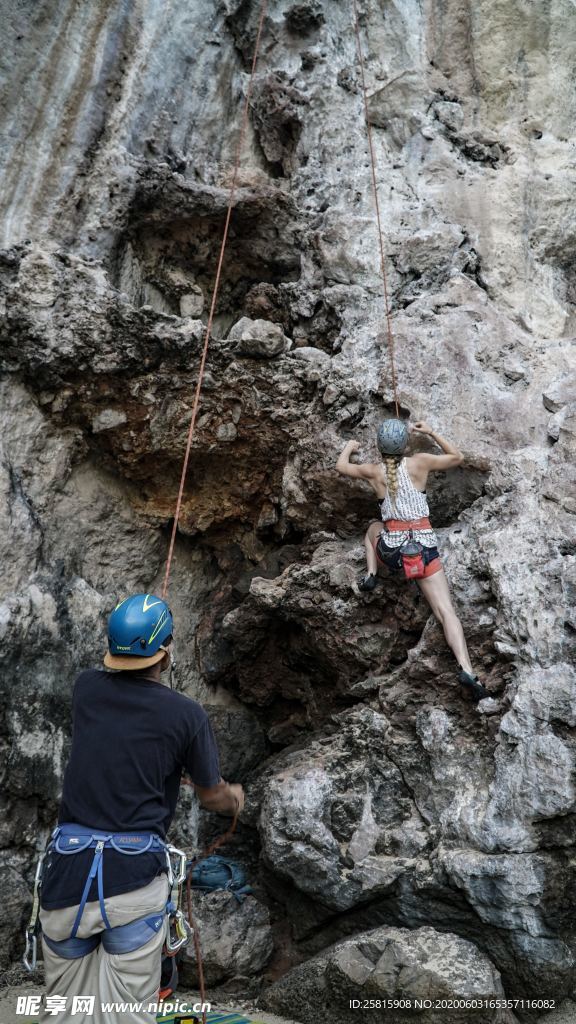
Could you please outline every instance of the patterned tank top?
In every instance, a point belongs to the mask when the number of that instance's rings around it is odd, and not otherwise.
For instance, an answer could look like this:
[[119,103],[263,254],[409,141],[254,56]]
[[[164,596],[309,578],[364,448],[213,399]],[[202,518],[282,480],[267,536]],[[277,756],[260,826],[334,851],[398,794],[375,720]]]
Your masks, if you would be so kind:
[[[380,505],[382,521],[390,519],[411,521],[429,516],[429,507],[426,494],[416,489],[410,477],[406,464],[406,459],[402,458],[397,471],[398,489],[395,502],[392,501],[388,490]],[[387,547],[396,547],[408,539],[409,535],[408,531],[393,531],[382,533],[382,539]],[[414,532],[414,538],[427,547],[437,546],[437,537],[433,530],[419,530]]]

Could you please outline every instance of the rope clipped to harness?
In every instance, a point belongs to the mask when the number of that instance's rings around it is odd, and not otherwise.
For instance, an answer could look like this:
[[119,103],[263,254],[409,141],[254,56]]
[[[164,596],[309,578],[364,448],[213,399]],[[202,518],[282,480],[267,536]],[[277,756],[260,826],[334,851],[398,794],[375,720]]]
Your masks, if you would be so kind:
[[377,223],[380,258],[380,271],[382,279],[384,300],[389,363],[394,404],[396,417],[399,417],[399,404],[397,386],[394,337],[392,327],[383,232],[379,198],[378,194],[376,170],[376,162],[371,125],[369,117],[367,88],[366,84],[364,59],[360,33],[357,0],[353,1],[355,36],[360,68],[363,97],[364,116],[371,166],[371,175],[373,194]]

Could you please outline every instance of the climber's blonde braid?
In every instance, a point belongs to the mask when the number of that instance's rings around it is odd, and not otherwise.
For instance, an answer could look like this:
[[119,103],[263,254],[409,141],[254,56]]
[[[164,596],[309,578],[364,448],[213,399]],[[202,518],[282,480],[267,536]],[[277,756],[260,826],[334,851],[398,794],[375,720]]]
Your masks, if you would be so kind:
[[383,458],[387,483],[392,504],[395,505],[398,491],[398,468],[399,462],[394,456],[387,456]]

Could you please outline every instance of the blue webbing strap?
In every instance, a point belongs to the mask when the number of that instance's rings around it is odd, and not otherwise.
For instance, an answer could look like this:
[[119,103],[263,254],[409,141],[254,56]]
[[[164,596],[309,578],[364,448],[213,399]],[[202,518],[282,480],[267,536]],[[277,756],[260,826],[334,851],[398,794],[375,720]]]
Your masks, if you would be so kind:
[[81,939],[77,937],[58,941],[52,939],[43,932],[43,940],[50,950],[60,957],[68,960],[81,958],[88,955],[96,949],[100,944],[100,934]]
[[111,926],[107,916],[104,901],[103,878],[103,850],[102,850],[98,864],[97,875],[98,896],[102,918],[104,922],[106,929],[110,929]]
[[159,933],[164,923],[166,915],[164,911],[109,930],[102,933],[102,944],[106,952],[113,954],[124,954],[140,948],[150,941],[152,934]]
[[93,860],[86,881],[79,906],[70,937],[75,938],[85,907],[93,880],[97,876],[98,896],[102,915],[106,929],[111,927],[107,917],[104,904],[103,887],[103,853],[105,844],[105,840],[99,840],[96,846]]

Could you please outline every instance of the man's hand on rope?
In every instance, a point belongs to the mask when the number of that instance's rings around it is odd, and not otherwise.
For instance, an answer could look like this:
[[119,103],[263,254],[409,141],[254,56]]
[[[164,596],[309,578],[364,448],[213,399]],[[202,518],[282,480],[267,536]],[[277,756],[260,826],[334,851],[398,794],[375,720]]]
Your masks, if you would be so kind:
[[237,804],[237,813],[240,814],[244,808],[245,800],[245,796],[244,791],[242,785],[238,784],[230,784],[229,789],[231,796],[236,800]]
[[207,788],[193,785],[202,807],[207,810],[227,815],[235,816],[237,808],[239,814],[244,808],[244,794],[243,787],[239,784],[231,784],[221,779],[217,785]]

